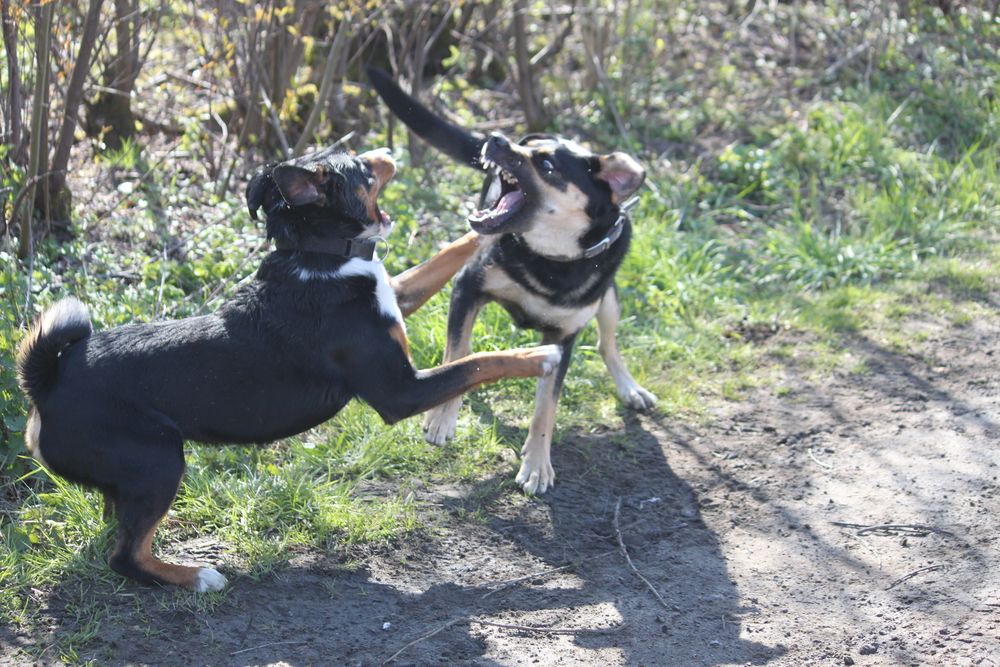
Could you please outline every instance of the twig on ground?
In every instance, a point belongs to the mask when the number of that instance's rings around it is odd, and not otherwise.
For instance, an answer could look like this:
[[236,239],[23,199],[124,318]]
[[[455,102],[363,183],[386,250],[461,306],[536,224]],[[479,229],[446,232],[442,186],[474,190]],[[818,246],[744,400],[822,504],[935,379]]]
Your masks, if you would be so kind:
[[482,620],[470,619],[469,622],[475,624],[514,630],[547,634],[604,634],[618,631],[627,626],[627,622],[605,628],[559,628],[540,626],[530,626],[514,624],[509,624]]
[[622,498],[618,497],[614,513],[613,524],[615,535],[621,552],[630,568],[637,577],[643,581],[663,607],[669,610],[670,608],[656,589],[647,578],[641,574],[632,561],[623,540],[620,528],[620,513]]
[[392,655],[380,664],[386,665],[394,661],[400,655],[408,649],[413,646],[432,637],[437,634],[450,627],[464,621],[468,621],[468,617],[459,617],[449,621],[430,632],[406,644]]
[[887,586],[886,590],[890,590],[899,584],[904,582],[922,573],[943,569],[946,566],[943,564],[936,564],[917,569],[895,580]]
[[813,452],[813,448],[811,446],[807,451],[810,458],[819,465],[825,468],[829,469],[833,469],[834,465],[823,461],[818,458]]
[[836,526],[857,529],[857,535],[862,536],[872,534],[884,536],[896,536],[903,535],[921,537],[934,533],[954,537],[954,533],[946,530],[930,526],[918,524],[887,524],[869,525],[835,521],[830,523]]
[[289,645],[306,643],[308,640],[289,640],[283,641],[271,642],[248,648],[235,651],[228,654],[231,656],[260,649],[263,648],[280,645]]

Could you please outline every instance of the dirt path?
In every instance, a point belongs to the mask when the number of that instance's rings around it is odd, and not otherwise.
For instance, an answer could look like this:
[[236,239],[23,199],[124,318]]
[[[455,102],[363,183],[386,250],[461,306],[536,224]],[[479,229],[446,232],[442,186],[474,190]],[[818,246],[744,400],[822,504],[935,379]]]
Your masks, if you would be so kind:
[[[103,602],[121,610],[122,626],[104,626],[82,656],[102,664],[211,665],[378,665],[417,638],[437,632],[401,652],[394,665],[574,665],[1000,665],[1000,565],[998,555],[1000,430],[1000,325],[995,319],[958,329],[930,321],[913,322],[925,337],[918,355],[901,354],[861,335],[849,343],[854,357],[871,369],[866,375],[839,373],[818,383],[805,380],[793,358],[780,361],[789,392],[778,397],[773,386],[718,408],[704,427],[624,414],[624,430],[566,434],[556,449],[557,488],[537,501],[495,491],[495,480],[465,489],[422,489],[429,528],[423,536],[368,559],[354,571],[304,557],[274,578],[238,580],[229,598],[211,613],[179,612],[134,619],[128,596],[112,596]],[[636,566],[662,594],[664,607],[630,570],[617,547],[613,514],[620,497],[620,531]],[[602,632],[552,634],[471,623],[469,619],[510,625],[606,629]],[[68,611],[55,605],[56,632],[74,632]]]

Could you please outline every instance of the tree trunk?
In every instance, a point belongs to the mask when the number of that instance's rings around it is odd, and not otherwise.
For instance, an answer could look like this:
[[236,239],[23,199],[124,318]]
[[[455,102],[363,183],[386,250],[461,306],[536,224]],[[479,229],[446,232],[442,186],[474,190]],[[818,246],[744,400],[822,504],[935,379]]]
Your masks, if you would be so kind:
[[[42,189],[35,187],[43,164],[42,158],[47,148],[45,140],[47,112],[46,102],[47,96],[52,17],[54,3],[47,3],[35,9],[35,53],[37,65],[32,110],[31,143],[27,176],[25,187],[35,190],[35,194]],[[22,260],[27,258],[33,253],[33,231],[32,227],[33,209],[29,203],[29,208],[22,214],[14,211],[15,220],[20,220],[20,233],[18,255]],[[34,197],[27,196],[23,199],[28,202],[34,201]]]
[[293,149],[293,156],[301,156],[312,140],[312,136],[319,122],[322,112],[333,93],[336,79],[342,78],[343,72],[343,61],[342,54],[348,45],[347,34],[349,29],[345,20],[336,25],[336,32],[331,45],[324,68],[318,93],[305,125]]
[[0,0],[0,21],[2,21],[2,32],[6,56],[8,79],[9,83],[7,101],[7,125],[4,129],[6,137],[5,142],[13,147],[12,162],[23,167],[26,157],[26,148],[23,143],[22,100],[21,80],[17,56],[17,25],[10,11],[10,3],[6,0]]
[[85,19],[77,57],[65,96],[63,117],[48,178],[48,186],[51,204],[50,215],[56,225],[64,229],[68,229],[72,213],[72,195],[66,184],[67,171],[74,135],[77,125],[79,108],[83,97],[83,89],[89,70],[98,31],[103,0],[91,0]]
[[535,132],[543,130],[548,125],[548,118],[542,104],[542,100],[532,68],[527,35],[525,17],[528,11],[526,0],[517,0],[514,4],[513,26],[514,52],[516,68],[516,81],[519,95],[525,114],[528,131]]
[[89,109],[88,120],[88,131],[95,135],[103,135],[104,145],[111,149],[119,149],[125,140],[132,138],[135,133],[135,119],[131,107],[131,95],[140,70],[139,53],[139,13],[138,0],[115,0],[115,31],[116,55],[105,71],[104,86],[112,92],[101,92]]

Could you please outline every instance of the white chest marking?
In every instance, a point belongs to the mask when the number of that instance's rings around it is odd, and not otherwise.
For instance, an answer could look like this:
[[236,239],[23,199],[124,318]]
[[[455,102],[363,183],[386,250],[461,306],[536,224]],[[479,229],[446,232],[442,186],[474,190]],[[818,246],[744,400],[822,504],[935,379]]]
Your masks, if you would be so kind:
[[600,301],[577,308],[567,308],[554,305],[547,300],[530,292],[513,280],[502,269],[495,269],[487,272],[482,290],[496,298],[515,303],[533,318],[557,328],[568,334],[581,330],[595,315]]
[[355,276],[368,276],[376,282],[375,294],[378,311],[402,324],[403,318],[397,302],[395,293],[391,286],[388,275],[382,263],[358,258],[352,258],[335,271],[311,271],[307,269],[298,269],[298,276],[301,280],[332,279]]

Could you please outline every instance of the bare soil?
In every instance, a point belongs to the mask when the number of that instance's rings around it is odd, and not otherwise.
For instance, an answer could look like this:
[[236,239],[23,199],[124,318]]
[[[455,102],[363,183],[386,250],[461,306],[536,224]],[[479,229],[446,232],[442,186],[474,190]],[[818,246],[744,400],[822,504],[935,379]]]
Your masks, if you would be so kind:
[[[1000,665],[1000,562],[998,536],[1000,432],[1000,323],[994,318],[959,327],[927,318],[909,324],[924,341],[907,354],[861,334],[846,341],[853,359],[866,362],[868,373],[837,372],[814,380],[794,356],[775,359],[781,380],[751,392],[741,401],[718,405],[698,424],[622,412],[622,422],[598,432],[566,432],[554,450],[557,486],[543,497],[529,500],[494,478],[463,488],[417,487],[427,531],[348,567],[309,553],[262,581],[237,576],[227,599],[211,611],[132,615],[133,597],[169,594],[127,584],[98,601],[119,612],[79,654],[102,665],[379,665],[401,650],[392,665],[450,665]],[[28,665],[27,637],[6,629],[0,659]],[[74,613],[49,593],[53,635],[75,632]],[[618,545],[619,534],[635,567],[662,596],[663,604],[630,568]],[[204,563],[207,555],[193,542],[180,555]]]

